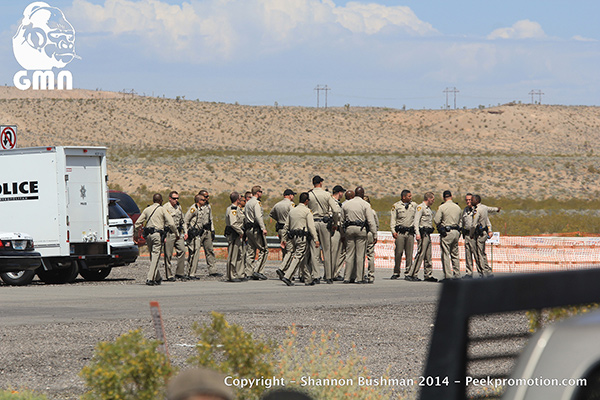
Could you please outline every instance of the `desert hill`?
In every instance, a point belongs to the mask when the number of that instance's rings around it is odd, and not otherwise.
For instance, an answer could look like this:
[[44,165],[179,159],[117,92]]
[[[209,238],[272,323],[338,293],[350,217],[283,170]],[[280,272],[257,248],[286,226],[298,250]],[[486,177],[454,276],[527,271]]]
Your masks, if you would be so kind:
[[204,186],[216,192],[247,189],[254,184],[260,184],[277,197],[286,186],[299,190],[310,187],[310,177],[317,173],[325,177],[328,188],[338,183],[351,187],[361,183],[375,196],[396,195],[405,187],[419,195],[428,190],[440,191],[449,188],[459,192],[476,191],[488,196],[547,197],[587,197],[599,194],[600,152],[600,107],[585,107],[509,104],[492,108],[463,110],[402,110],[378,108],[319,108],[249,106],[135,96],[128,94],[86,90],[34,92],[0,86],[0,122],[18,125],[19,146],[72,145],[101,145],[109,147],[110,181],[128,191],[134,191],[143,185],[151,190],[195,190]]

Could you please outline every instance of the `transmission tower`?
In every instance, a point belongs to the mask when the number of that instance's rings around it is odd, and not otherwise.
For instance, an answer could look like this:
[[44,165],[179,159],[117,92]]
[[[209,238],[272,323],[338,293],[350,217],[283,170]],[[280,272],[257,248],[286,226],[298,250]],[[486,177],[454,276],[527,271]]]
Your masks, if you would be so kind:
[[327,108],[328,92],[328,91],[332,89],[330,88],[326,85],[317,85],[314,90],[317,92],[317,108],[319,108],[320,92],[323,91],[325,92],[325,108]]
[[448,97],[449,93],[453,93],[454,97],[454,109],[456,109],[456,93],[460,92],[458,91],[456,87],[450,88],[447,87],[447,88],[442,92],[446,94],[446,109],[449,109]]
[[544,93],[540,90],[531,90],[529,93],[530,96],[531,94],[531,104],[534,104],[534,95],[538,95],[538,104],[541,104],[542,102],[542,95],[544,95]]

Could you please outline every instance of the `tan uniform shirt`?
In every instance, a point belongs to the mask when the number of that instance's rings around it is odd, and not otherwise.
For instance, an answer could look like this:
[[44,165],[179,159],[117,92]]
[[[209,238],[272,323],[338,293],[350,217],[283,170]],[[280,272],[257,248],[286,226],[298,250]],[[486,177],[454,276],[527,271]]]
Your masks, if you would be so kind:
[[471,230],[473,221],[473,214],[474,210],[473,207],[469,206],[464,208],[461,214],[460,223],[459,225],[461,229],[465,229],[469,231]]
[[182,232],[177,232],[182,236],[187,233],[187,228],[184,222],[184,216],[180,205],[172,206],[170,202],[163,206],[165,209],[171,216],[177,228],[181,227]]
[[273,206],[269,215],[269,216],[279,224],[284,225],[287,220],[287,217],[290,211],[294,207],[294,203],[288,198],[284,198]]
[[289,232],[293,230],[306,230],[314,240],[318,239],[312,212],[307,206],[302,203],[290,210],[284,226],[284,232],[282,240],[287,242]]
[[390,227],[393,231],[396,226],[409,227],[413,226],[417,205],[418,204],[414,202],[406,203],[399,201],[392,206],[391,213],[391,220]]
[[170,214],[161,206],[157,203],[154,203],[143,210],[140,216],[137,220],[135,224],[135,230],[139,229],[146,221],[145,227],[150,228],[154,228],[158,230],[162,230],[166,228],[170,229],[172,233],[173,232],[177,232],[177,228]]
[[450,199],[445,202],[439,207],[434,219],[436,226],[459,226],[460,221],[462,212],[459,206]]
[[374,213],[371,208],[369,203],[368,203],[359,197],[356,197],[343,203],[342,208],[342,217],[344,222],[350,222],[359,221],[361,222],[368,221],[368,228],[375,238],[377,237],[377,225],[374,218]]
[[263,217],[263,210],[260,202],[257,198],[253,196],[246,204],[244,211],[245,218],[244,223],[248,222],[254,224],[256,221],[259,225],[261,230],[266,230]]
[[480,203],[475,209],[473,215],[472,232],[480,225],[484,229],[487,225],[488,232],[492,232],[492,225],[489,219],[488,214],[488,207],[484,205],[482,208]]
[[427,206],[425,202],[424,202],[417,206],[416,210],[413,224],[416,234],[420,234],[418,228],[423,227],[433,228],[433,212],[429,206]]
[[320,186],[309,191],[309,201],[308,206],[313,213],[314,218],[322,218],[326,216],[333,216],[334,222],[338,222],[340,218],[337,202],[330,193],[321,188]]
[[[243,236],[243,228],[242,230],[243,222],[243,209],[240,209],[237,205],[231,204],[226,210],[226,226],[230,226],[239,236]],[[242,217],[240,219],[239,214],[242,214]]]
[[214,224],[212,212],[212,208],[210,204],[206,204],[200,207],[201,214],[201,220],[206,224],[210,223],[210,231],[214,231]]
[[202,222],[202,215],[201,208],[197,204],[193,204],[188,210],[185,215],[184,220],[185,225],[186,225],[188,230],[192,228],[203,229],[203,225],[207,222]]

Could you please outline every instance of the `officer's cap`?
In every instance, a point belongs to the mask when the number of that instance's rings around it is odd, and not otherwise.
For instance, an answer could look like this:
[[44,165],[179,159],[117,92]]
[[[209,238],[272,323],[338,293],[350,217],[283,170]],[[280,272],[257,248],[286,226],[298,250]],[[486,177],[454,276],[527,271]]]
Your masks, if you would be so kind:
[[191,396],[204,395],[209,395],[226,400],[234,400],[234,395],[231,389],[225,385],[224,380],[225,376],[215,371],[203,368],[189,369],[182,372],[170,381],[167,389],[168,395],[168,400],[184,400]]
[[294,195],[298,194],[297,193],[290,189],[286,189],[283,193],[283,196]]
[[324,179],[318,175],[317,175],[313,177],[312,180],[313,185],[318,184],[324,181]]
[[341,185],[337,185],[333,187],[332,192],[334,194],[335,194],[339,192],[345,192],[346,190]]

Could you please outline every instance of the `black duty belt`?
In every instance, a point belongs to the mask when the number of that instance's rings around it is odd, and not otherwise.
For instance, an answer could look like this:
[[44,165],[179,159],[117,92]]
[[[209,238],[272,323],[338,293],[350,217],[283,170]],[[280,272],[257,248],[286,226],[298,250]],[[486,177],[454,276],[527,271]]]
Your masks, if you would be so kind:
[[281,223],[279,223],[277,222],[275,226],[276,230],[277,231],[278,231],[284,228],[285,224]]
[[303,229],[302,230],[298,229],[294,230],[290,230],[288,234],[289,237],[293,239],[296,238],[305,237],[309,238],[311,237],[310,233]]
[[426,234],[424,235],[429,235],[434,232],[434,229],[431,227],[420,227],[419,230],[421,235]]
[[367,222],[365,221],[360,221],[356,220],[358,221],[345,221],[344,223],[344,227],[346,228],[350,226],[357,226],[361,227],[361,229],[366,227],[367,226]]
[[399,233],[403,234],[408,233],[413,235],[415,234],[415,230],[413,226],[407,227],[398,225],[394,228],[397,233]]
[[143,236],[146,237],[149,235],[156,233],[160,233],[162,236],[165,232],[164,228],[159,230],[159,229],[152,227],[145,227],[143,230]]
[[328,216],[323,216],[325,217],[315,218],[314,219],[315,222],[321,222],[328,223],[333,220],[332,219],[332,218]]

